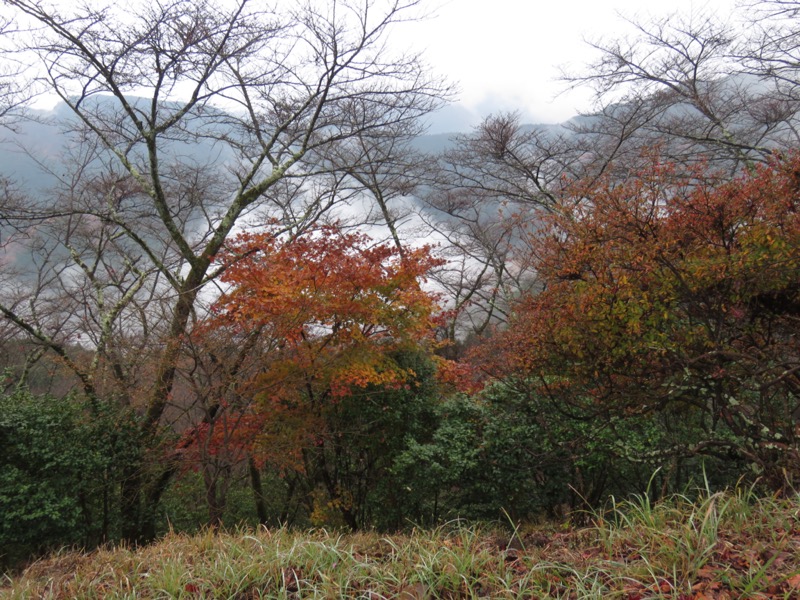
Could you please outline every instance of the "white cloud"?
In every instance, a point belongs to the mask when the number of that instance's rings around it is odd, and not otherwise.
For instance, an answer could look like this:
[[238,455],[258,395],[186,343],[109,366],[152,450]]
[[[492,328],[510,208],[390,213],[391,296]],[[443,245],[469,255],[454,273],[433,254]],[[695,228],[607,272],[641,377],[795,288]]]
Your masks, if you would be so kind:
[[687,14],[699,11],[712,11],[724,16],[731,13],[736,0],[672,0],[668,3],[652,4],[636,0],[579,0],[575,1],[499,0],[445,0],[435,12],[435,17],[421,22],[403,25],[396,33],[395,43],[421,51],[436,72],[447,76],[461,85],[460,101],[466,109],[485,115],[489,110],[519,110],[524,117],[546,122],[563,121],[589,105],[590,94],[583,90],[557,96],[565,87],[557,81],[560,66],[576,71],[592,57],[592,51],[583,40],[623,35],[631,27],[619,15],[643,18],[679,13]]

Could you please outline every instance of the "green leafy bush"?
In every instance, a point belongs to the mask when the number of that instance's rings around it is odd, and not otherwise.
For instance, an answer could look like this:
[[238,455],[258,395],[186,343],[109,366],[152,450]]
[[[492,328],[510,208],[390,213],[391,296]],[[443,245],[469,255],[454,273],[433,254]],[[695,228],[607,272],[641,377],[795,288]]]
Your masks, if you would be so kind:
[[[618,418],[595,413],[587,407],[584,411],[567,410],[531,392],[523,383],[497,382],[475,396],[455,396],[438,407],[436,429],[427,444],[412,440],[394,462],[393,474],[403,484],[397,488],[398,499],[408,506],[409,518],[422,525],[459,517],[471,519],[528,520],[542,518],[563,518],[566,514],[602,506],[609,496],[623,497],[649,491],[654,496],[685,490],[706,480],[715,489],[734,484],[745,466],[731,457],[675,457],[670,450],[677,444],[702,438],[702,423],[693,421],[691,415],[663,413]],[[704,464],[714,465],[706,470],[714,477],[704,475]]]
[[36,396],[23,389],[0,396],[0,484],[0,562],[10,564],[51,548],[63,546],[92,546],[115,536],[115,467],[128,455],[124,422],[94,413],[90,418],[88,409],[80,400],[68,397],[59,399],[45,395]]

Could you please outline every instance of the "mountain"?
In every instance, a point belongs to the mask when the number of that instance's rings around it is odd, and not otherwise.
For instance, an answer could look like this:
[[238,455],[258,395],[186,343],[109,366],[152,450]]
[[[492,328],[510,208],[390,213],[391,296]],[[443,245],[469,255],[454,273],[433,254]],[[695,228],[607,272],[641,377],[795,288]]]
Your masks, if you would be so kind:
[[[49,110],[29,109],[25,119],[13,123],[11,128],[0,129],[0,175],[14,182],[18,187],[31,191],[42,192],[53,187],[62,178],[68,177],[70,173],[69,162],[85,158],[74,154],[86,151],[72,142],[79,125],[74,114],[66,104],[62,102]],[[173,139],[161,145],[163,155],[181,156],[182,161],[189,161],[199,165],[222,165],[234,159],[228,147],[217,145],[210,139],[205,144]],[[108,113],[117,109],[111,97],[96,97],[87,101],[95,104],[87,108]],[[203,118],[204,128],[226,116],[223,112],[206,110]],[[130,102],[136,107],[150,101],[142,98],[131,98]],[[101,152],[94,160],[102,160]]]
[[[66,165],[76,148],[71,144],[68,129],[75,118],[65,103],[61,102],[49,110],[33,109],[28,110],[28,119],[14,123],[12,128],[0,129],[0,175],[14,182],[21,188],[31,191],[42,192],[54,186],[59,178],[67,175],[69,170]],[[437,154],[452,146],[455,135],[467,133],[480,123],[480,117],[474,112],[456,104],[447,106],[429,116],[426,124],[427,133],[418,137],[413,144],[415,149],[430,154]],[[166,147],[166,152],[173,153],[198,164],[218,164],[226,162],[230,157],[220,155],[221,150],[209,141],[206,145],[171,140]],[[94,100],[100,107],[104,101],[111,105],[110,99],[99,97]],[[133,104],[144,103],[146,99],[132,99]],[[536,127],[561,127],[554,125],[537,125]]]

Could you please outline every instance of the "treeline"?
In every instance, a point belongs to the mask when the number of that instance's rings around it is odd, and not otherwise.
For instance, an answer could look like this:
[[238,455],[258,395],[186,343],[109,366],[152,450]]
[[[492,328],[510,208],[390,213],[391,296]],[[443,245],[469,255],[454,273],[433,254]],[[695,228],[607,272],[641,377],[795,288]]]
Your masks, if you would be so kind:
[[[598,109],[559,128],[522,127],[513,115],[493,116],[436,158],[413,150],[422,118],[451,96],[447,84],[426,72],[417,57],[388,55],[384,37],[417,3],[376,2],[359,13],[323,3],[287,14],[191,2],[90,12],[11,0],[1,35],[19,70],[0,77],[5,125],[24,118],[25,94],[46,90],[58,94],[73,113],[63,164],[42,166],[60,179],[51,192],[32,197],[8,178],[2,189],[2,342],[9,361],[0,410],[0,543],[8,563],[62,544],[145,543],[167,530],[255,523],[393,530],[457,517],[518,520],[570,516],[631,492],[666,494],[702,482],[718,488],[746,479],[775,493],[794,489],[798,475],[800,396],[798,221],[800,190],[797,129],[800,3],[763,0],[738,22],[682,16],[640,26],[641,38],[598,46],[599,60],[573,83],[597,85]],[[439,246],[421,246],[419,236],[444,240]],[[184,152],[210,143],[219,153]]]

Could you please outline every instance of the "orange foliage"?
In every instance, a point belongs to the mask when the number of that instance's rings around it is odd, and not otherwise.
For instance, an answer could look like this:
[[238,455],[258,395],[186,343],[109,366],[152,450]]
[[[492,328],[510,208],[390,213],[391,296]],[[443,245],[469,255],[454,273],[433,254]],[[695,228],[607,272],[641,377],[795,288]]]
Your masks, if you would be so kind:
[[261,392],[275,399],[286,400],[309,392],[308,382],[322,382],[321,392],[339,397],[371,385],[402,385],[409,373],[398,371],[387,358],[391,352],[405,345],[431,341],[437,297],[421,288],[420,282],[439,261],[433,258],[428,247],[408,251],[403,256],[392,246],[374,243],[367,236],[345,233],[334,227],[328,227],[313,235],[305,235],[285,243],[268,233],[240,235],[217,260],[225,265],[223,281],[233,286],[214,306],[214,327],[224,326],[245,333],[258,328],[271,341],[274,351],[259,380]]
[[256,417],[239,416],[251,449],[264,448],[271,462],[282,468],[301,469],[301,449],[320,444],[325,434],[324,406],[369,389],[401,388],[408,385],[416,374],[399,366],[391,356],[402,349],[425,347],[432,351],[437,297],[420,286],[429,270],[440,263],[426,247],[400,252],[393,246],[377,244],[365,235],[346,233],[335,227],[328,227],[287,241],[268,232],[239,235],[215,260],[225,270],[221,279],[231,287],[213,306],[211,318],[196,332],[207,339],[244,339],[255,332],[259,337],[258,349],[262,356],[258,374],[245,387],[259,401],[244,408]]
[[762,449],[797,454],[796,419],[800,407],[800,161],[797,156],[753,171],[721,186],[702,185],[701,173],[680,180],[670,167],[655,162],[650,170],[623,182],[603,181],[575,185],[569,198],[536,231],[530,242],[544,290],[520,300],[511,326],[477,354],[485,369],[496,376],[515,376],[538,381],[540,391],[565,402],[590,403],[625,413],[651,410],[676,402],[708,409],[711,421],[725,423],[734,433],[753,442],[744,451],[752,460],[765,461]]

